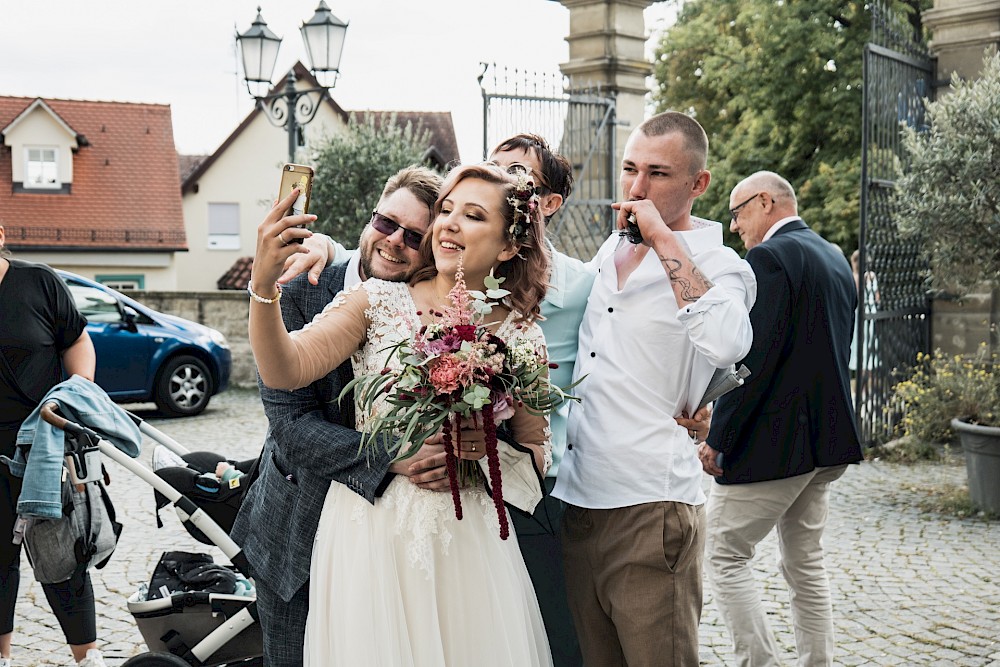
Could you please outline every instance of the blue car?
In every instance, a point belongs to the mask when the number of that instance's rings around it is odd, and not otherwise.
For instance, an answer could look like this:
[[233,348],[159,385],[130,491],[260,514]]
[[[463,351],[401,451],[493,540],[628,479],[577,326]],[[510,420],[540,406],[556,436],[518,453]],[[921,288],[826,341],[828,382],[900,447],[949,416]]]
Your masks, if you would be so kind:
[[56,270],[69,288],[78,308],[88,321],[87,330],[96,348],[97,364],[95,381],[116,402],[155,402],[160,412],[168,416],[191,416],[204,411],[213,395],[226,389],[231,371],[231,351],[223,334],[206,326],[181,318],[157,312],[120,293],[101,284],[66,271]]

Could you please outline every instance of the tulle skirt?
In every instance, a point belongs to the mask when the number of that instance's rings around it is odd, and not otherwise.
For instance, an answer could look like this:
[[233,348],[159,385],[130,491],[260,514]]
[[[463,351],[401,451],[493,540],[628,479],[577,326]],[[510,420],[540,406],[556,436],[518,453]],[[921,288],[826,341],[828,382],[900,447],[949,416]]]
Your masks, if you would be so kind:
[[396,478],[374,506],[340,483],[333,483],[326,499],[314,545],[310,585],[310,608],[305,637],[305,665],[312,667],[345,666],[388,667],[514,667],[548,666],[552,664],[542,619],[513,531],[506,541],[500,540],[498,520],[491,498],[479,487],[461,491],[464,516],[460,522],[455,517],[450,494],[420,490],[404,478]]

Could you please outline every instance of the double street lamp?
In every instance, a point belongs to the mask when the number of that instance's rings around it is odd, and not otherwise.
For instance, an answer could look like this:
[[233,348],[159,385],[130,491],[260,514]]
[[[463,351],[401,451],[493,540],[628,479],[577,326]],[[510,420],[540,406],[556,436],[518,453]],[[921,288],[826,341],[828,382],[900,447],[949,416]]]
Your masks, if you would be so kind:
[[313,121],[322,102],[336,84],[348,24],[333,16],[325,0],[321,0],[312,18],[301,25],[300,29],[310,64],[310,69],[320,86],[306,89],[296,89],[294,70],[289,70],[283,91],[270,93],[271,79],[282,39],[270,30],[261,15],[259,6],[257,16],[251,27],[242,34],[237,34],[236,39],[241,51],[245,79],[249,93],[256,101],[257,106],[274,126],[286,129],[288,136],[289,161],[294,162],[300,127]]

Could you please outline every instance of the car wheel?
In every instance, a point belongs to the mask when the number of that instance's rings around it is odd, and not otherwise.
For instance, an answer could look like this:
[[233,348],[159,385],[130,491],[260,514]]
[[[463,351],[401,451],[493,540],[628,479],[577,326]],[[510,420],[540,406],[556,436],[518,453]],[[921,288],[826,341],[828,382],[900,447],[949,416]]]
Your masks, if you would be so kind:
[[209,370],[203,362],[192,356],[183,355],[170,359],[161,369],[156,384],[154,400],[158,408],[163,414],[174,417],[195,415],[201,413],[207,406],[212,393],[212,380]]
[[190,667],[190,663],[173,654],[157,652],[158,653],[146,653],[135,656],[123,663],[122,667]]

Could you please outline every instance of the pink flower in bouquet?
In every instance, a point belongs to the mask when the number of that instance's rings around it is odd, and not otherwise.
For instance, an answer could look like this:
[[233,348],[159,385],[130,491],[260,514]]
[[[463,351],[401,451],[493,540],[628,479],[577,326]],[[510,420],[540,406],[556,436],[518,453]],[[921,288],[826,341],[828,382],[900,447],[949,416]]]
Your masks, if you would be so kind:
[[424,342],[420,347],[419,351],[430,356],[441,355],[459,350],[464,339],[455,333],[448,333],[440,338]]
[[498,422],[511,418],[514,414],[514,410],[515,406],[514,401],[511,395],[507,393],[498,393],[493,395],[493,411],[494,419]]
[[471,383],[473,370],[468,363],[452,355],[445,355],[433,360],[429,363],[430,370],[429,379],[436,392],[440,395],[449,394],[466,385]]

